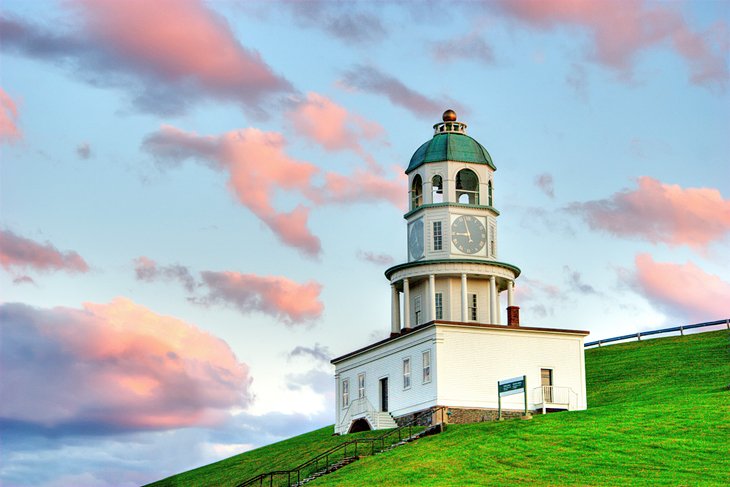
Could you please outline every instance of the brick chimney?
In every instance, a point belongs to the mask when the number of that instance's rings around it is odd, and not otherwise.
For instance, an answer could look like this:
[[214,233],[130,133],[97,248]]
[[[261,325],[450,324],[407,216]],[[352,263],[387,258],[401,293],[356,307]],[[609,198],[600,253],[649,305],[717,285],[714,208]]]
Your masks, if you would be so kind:
[[519,327],[519,306],[508,306],[507,309],[507,314],[508,326],[515,328]]

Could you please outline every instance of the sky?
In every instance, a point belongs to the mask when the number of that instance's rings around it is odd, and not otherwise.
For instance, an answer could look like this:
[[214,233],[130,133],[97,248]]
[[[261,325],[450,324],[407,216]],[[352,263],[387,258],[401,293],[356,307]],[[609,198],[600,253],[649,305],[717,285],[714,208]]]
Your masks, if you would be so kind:
[[429,138],[444,109],[452,108],[494,158],[500,260],[520,267],[515,296],[525,325],[589,330],[591,340],[675,325],[730,318],[730,2],[535,0],[471,2],[254,2],[182,0],[96,0],[34,1],[4,0],[0,14],[0,483],[10,486],[136,486],[334,422],[332,358],[388,336],[390,329],[390,289],[383,270],[406,259],[406,167],[414,151]]

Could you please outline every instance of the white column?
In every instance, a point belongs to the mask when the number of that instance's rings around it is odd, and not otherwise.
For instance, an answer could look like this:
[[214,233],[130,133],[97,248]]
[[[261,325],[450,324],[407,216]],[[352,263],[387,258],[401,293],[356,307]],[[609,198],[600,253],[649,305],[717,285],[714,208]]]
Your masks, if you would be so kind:
[[487,286],[485,311],[483,315],[484,316],[484,320],[488,323],[492,323],[491,314],[492,310],[491,299],[491,288],[487,282]]
[[409,283],[409,279],[405,278],[403,281],[403,292],[404,296],[403,315],[403,328],[410,328],[410,298]]
[[429,288],[430,310],[430,315],[429,320],[436,320],[436,314],[435,291],[435,277],[432,273],[429,277]]
[[510,307],[514,306],[514,282],[510,279],[507,283],[508,303],[508,307]]
[[500,298],[500,294],[501,293],[497,292],[496,297],[496,324],[501,324],[501,309]]
[[392,299],[391,306],[391,333],[399,333],[401,325],[400,320],[400,293],[396,287],[394,283],[391,286]]
[[468,321],[467,318],[468,313],[467,298],[467,276],[464,272],[461,275],[461,321],[464,322]]
[[490,323],[495,325],[498,321],[497,315],[498,311],[497,307],[498,300],[496,288],[496,280],[495,276],[490,276],[490,312]]

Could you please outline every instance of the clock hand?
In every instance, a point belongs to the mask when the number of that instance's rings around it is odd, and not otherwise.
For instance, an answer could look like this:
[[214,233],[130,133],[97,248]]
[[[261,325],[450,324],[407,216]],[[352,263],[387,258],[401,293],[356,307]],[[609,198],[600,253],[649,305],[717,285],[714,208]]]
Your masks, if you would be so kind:
[[467,225],[465,221],[465,227],[467,232],[466,235],[468,236],[470,244],[472,242],[473,242],[468,225]]

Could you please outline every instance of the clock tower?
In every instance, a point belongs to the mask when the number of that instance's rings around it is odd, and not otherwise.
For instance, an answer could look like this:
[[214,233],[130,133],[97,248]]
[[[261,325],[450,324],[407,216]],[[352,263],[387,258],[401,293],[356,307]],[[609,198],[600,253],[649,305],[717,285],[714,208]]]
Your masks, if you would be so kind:
[[[433,137],[419,147],[413,155],[406,171],[409,187],[409,210],[404,216],[407,223],[407,262],[390,268],[384,273],[391,283],[392,299],[392,320],[391,335],[396,335],[432,321],[442,321],[498,325],[502,323],[500,293],[507,291],[508,326],[519,327],[518,309],[513,302],[514,282],[521,272],[517,267],[498,260],[497,221],[499,213],[495,207],[494,176],[496,168],[487,149],[466,133],[467,125],[459,121],[453,109],[443,113],[442,122],[435,124]],[[401,293],[403,301],[401,317]]]

